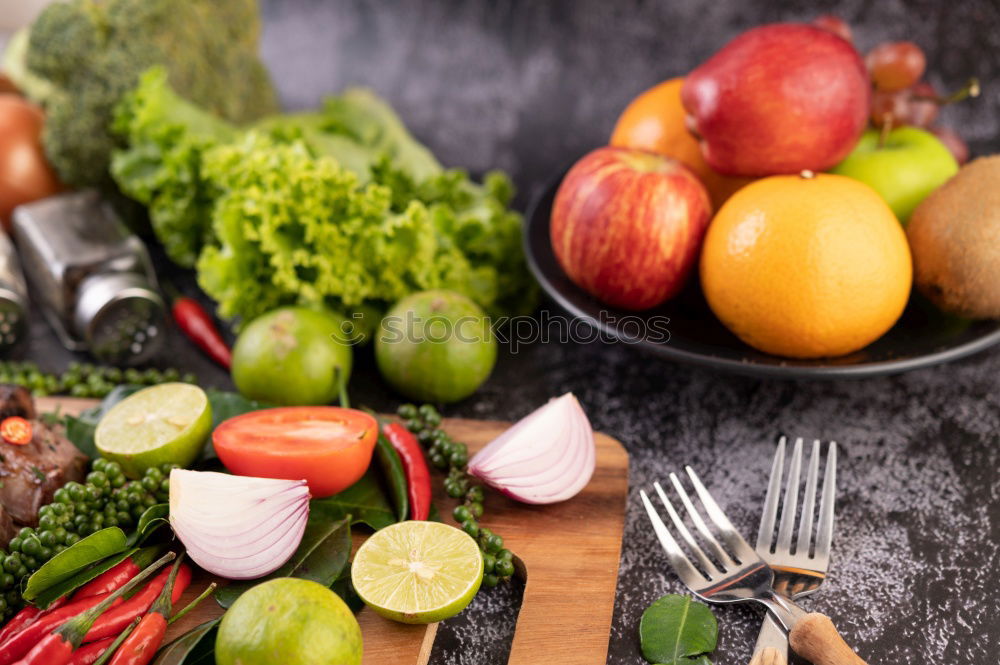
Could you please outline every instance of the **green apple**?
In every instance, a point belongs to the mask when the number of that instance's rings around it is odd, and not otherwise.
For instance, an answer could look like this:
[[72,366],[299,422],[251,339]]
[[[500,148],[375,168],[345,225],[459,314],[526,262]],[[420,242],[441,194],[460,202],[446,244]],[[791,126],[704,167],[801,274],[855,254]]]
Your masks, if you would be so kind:
[[904,227],[917,205],[929,194],[957,173],[958,164],[946,146],[930,132],[913,127],[902,127],[889,132],[883,144],[878,130],[872,129],[866,130],[852,152],[829,172],[853,178],[869,185],[884,198]]

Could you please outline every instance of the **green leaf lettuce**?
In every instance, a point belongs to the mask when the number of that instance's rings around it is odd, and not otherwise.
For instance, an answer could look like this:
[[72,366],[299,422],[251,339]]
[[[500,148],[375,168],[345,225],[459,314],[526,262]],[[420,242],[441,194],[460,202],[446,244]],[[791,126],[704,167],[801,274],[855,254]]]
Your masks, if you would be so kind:
[[154,230],[170,257],[180,265],[197,267],[200,286],[219,303],[220,316],[246,321],[287,303],[329,307],[346,315],[360,314],[367,325],[396,300],[416,291],[443,288],[463,293],[494,315],[530,312],[538,295],[521,252],[521,217],[508,209],[513,187],[505,175],[491,172],[480,185],[459,170],[445,170],[425,147],[415,141],[389,106],[368,90],[352,89],[327,100],[320,111],[270,117],[250,127],[238,128],[180,98],[170,87],[162,69],[148,71],[118,109],[116,127],[130,146],[113,157],[112,173],[121,190],[147,206]]

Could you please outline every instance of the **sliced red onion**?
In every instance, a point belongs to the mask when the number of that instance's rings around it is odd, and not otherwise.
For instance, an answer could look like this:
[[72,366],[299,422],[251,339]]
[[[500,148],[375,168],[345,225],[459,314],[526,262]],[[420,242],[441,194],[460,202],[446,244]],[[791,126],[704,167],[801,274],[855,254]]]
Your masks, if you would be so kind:
[[170,475],[170,521],[172,528],[194,562],[207,571],[227,579],[255,579],[271,573],[286,563],[301,543],[309,512],[309,491],[305,480],[295,481],[236,476],[227,474],[173,469]]
[[513,499],[532,504],[543,504],[559,502],[573,497],[583,489],[592,477],[596,463],[595,444],[591,425],[572,392],[552,400],[516,423],[486,446],[469,461],[468,472]]

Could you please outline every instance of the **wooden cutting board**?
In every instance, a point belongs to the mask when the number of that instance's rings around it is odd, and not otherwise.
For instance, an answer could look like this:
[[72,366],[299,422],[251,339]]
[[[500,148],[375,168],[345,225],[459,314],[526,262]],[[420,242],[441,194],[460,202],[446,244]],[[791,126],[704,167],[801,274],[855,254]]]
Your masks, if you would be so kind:
[[[590,483],[579,495],[563,503],[546,506],[532,506],[515,502],[495,492],[487,492],[483,524],[503,536],[506,547],[512,550],[523,564],[519,571],[526,581],[509,660],[509,665],[535,665],[539,663],[558,663],[562,665],[605,665],[616,585],[628,487],[628,456],[621,444],[610,436],[596,434],[596,471]],[[364,665],[427,665],[437,626],[410,626],[388,621],[365,609],[358,614],[364,640]],[[509,422],[445,419],[443,426],[455,439],[466,443],[473,454],[509,426]],[[209,599],[169,629],[167,640],[221,614],[221,609]],[[65,413],[76,413],[93,405],[93,401],[67,398],[42,398],[37,400],[39,411],[52,411],[59,405]],[[448,523],[455,501],[443,495],[439,474],[435,474],[435,503]],[[197,576],[178,606],[183,606],[204,588],[207,578]],[[355,534],[355,548],[364,536]]]

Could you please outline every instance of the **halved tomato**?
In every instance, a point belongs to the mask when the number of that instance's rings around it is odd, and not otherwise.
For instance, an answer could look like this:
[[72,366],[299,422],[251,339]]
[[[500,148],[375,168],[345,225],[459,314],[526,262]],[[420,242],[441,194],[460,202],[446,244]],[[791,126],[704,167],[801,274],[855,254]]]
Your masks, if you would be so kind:
[[237,475],[307,481],[312,497],[324,497],[342,491],[360,479],[369,466],[378,434],[378,424],[370,414],[352,409],[328,406],[304,406],[266,409],[243,414],[224,421],[214,431],[212,437],[216,453],[226,468]]

